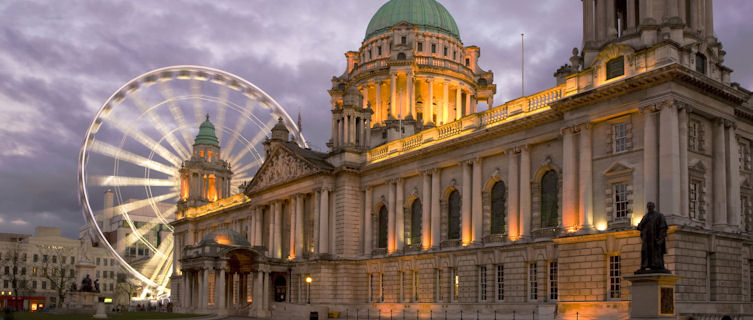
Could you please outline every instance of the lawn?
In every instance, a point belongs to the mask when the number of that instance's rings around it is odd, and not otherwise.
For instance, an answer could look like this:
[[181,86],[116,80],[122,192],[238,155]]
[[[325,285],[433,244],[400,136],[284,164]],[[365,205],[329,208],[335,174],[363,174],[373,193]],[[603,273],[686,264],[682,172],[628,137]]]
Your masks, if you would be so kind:
[[[156,312],[122,312],[116,313],[108,314],[108,319],[118,320],[139,319],[181,319],[199,317],[203,315],[191,314],[168,313]],[[19,320],[46,320],[51,319],[70,320],[93,319],[92,314],[57,314],[36,312],[32,313],[25,312],[23,313],[14,313],[12,319]],[[0,318],[1,320],[5,314],[0,313]]]

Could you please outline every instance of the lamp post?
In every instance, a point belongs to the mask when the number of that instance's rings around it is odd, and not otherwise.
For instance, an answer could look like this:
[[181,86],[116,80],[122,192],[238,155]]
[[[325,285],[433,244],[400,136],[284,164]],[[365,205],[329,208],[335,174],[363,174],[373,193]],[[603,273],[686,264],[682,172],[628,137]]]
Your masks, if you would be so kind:
[[311,276],[307,276],[305,279],[305,280],[307,284],[307,303],[309,304],[311,303],[310,294],[312,280]]

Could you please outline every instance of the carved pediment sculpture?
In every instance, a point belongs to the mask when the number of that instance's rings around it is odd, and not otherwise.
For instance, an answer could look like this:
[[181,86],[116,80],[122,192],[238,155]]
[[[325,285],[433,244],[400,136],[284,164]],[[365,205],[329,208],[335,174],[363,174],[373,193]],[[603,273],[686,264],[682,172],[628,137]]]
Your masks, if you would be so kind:
[[271,156],[266,159],[250,184],[249,192],[253,193],[269,187],[286,183],[294,180],[303,177],[316,173],[317,169],[313,166],[285,149],[279,148]]

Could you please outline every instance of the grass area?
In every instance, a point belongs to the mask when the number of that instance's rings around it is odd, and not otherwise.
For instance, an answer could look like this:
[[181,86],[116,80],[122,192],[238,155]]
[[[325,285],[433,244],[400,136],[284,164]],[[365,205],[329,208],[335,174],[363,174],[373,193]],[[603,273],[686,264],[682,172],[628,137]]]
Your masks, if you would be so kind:
[[[203,315],[191,314],[168,313],[156,312],[121,312],[108,314],[108,319],[118,320],[141,319],[181,319],[199,317]],[[46,320],[51,319],[70,320],[93,319],[92,314],[62,314],[42,313],[38,312],[32,313],[24,312],[22,313],[14,313],[12,319],[17,320]],[[0,319],[2,319],[5,314],[0,313]]]

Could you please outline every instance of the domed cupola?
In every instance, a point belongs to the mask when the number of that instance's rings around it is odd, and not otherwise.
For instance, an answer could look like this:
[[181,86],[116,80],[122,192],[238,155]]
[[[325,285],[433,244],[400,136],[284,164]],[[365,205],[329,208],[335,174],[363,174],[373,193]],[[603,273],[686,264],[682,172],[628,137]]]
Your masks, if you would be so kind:
[[206,115],[206,119],[200,126],[199,131],[195,139],[194,145],[204,144],[219,147],[219,141],[216,135],[214,126],[209,120],[209,115]]
[[380,8],[372,18],[367,28],[365,36],[365,40],[390,32],[391,27],[400,22],[404,21],[415,25],[419,30],[442,33],[461,41],[458,28],[454,19],[445,7],[435,0],[391,0]]

